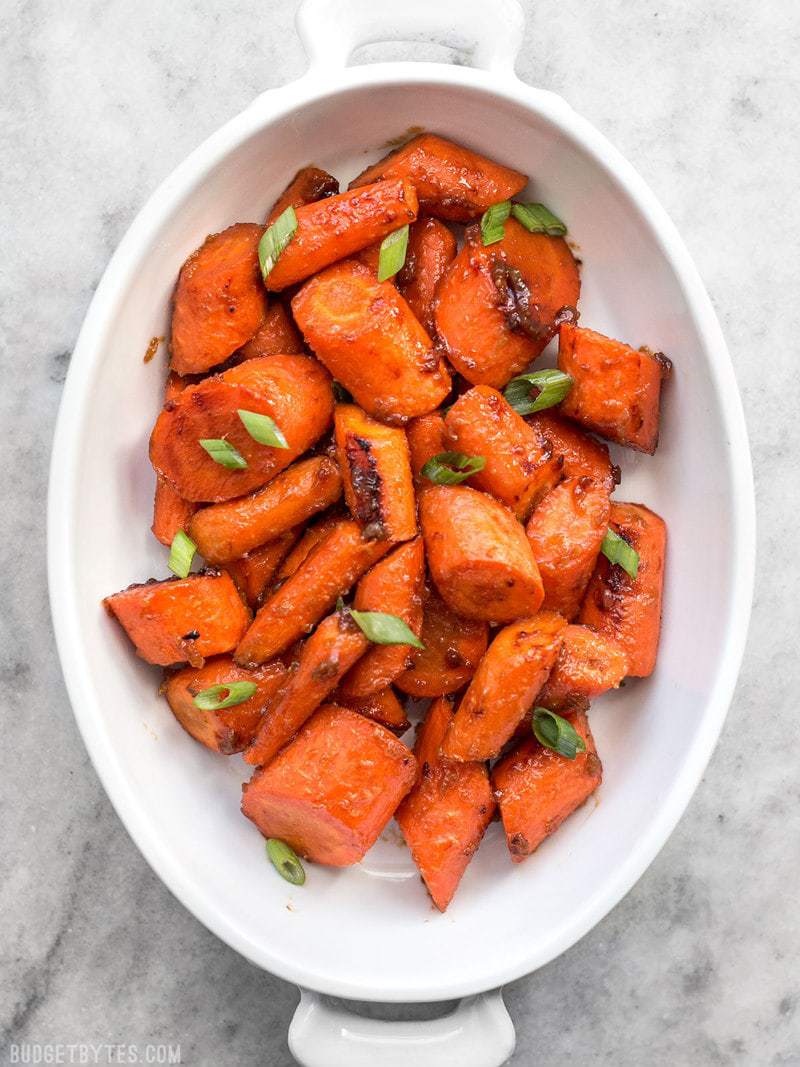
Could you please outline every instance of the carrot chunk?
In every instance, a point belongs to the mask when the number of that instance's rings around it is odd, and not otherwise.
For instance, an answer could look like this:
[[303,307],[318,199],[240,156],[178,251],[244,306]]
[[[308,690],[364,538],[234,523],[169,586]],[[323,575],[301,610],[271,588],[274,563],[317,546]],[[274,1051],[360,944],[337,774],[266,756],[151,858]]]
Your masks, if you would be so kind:
[[461,879],[491,820],[496,806],[486,767],[483,763],[456,763],[439,756],[439,749],[450,722],[451,706],[447,699],[439,698],[432,705],[423,724],[419,728],[414,751],[417,760],[418,776],[416,784],[397,810],[396,819],[433,901],[443,913],[452,899]]
[[411,666],[395,679],[396,686],[403,692],[418,698],[435,697],[455,692],[471,679],[487,647],[488,641],[488,627],[484,621],[465,618],[452,611],[433,588],[425,594],[422,627],[419,635],[425,649],[414,651]]
[[165,666],[186,662],[198,667],[203,666],[204,658],[230,651],[235,647],[247,628],[249,621],[249,613],[228,573],[191,574],[183,579],[151,580],[145,583],[133,585],[104,599],[103,605],[119,621],[134,645],[138,656],[150,663]]
[[564,238],[529,232],[512,218],[506,221],[504,239],[483,247],[478,227],[468,230],[464,246],[450,266],[438,289],[435,326],[445,346],[449,361],[470,383],[491,385],[499,389],[537,358],[557,331],[559,323],[566,316],[574,316],[580,290],[578,268]]
[[511,198],[527,185],[527,176],[487,158],[460,145],[433,134],[426,133],[418,136],[366,169],[350,183],[350,188],[358,187],[382,178],[405,178],[413,183],[419,196],[420,208],[424,213],[457,222],[468,222],[477,218],[492,204]]
[[212,505],[197,512],[190,526],[190,534],[202,556],[211,563],[227,563],[278,537],[334,503],[342,494],[342,480],[337,464],[324,454],[301,461],[281,472],[262,489],[249,496]]
[[364,697],[358,697],[348,696],[342,693],[341,688],[334,693],[333,699],[335,703],[352,709],[372,720],[380,723],[397,735],[403,734],[410,726],[405,710],[391,687],[387,687]]
[[562,643],[565,621],[558,613],[543,611],[536,616],[520,620],[502,629],[489,646],[453,718],[442,747],[443,756],[463,761],[494,759],[511,737],[553,668]]
[[568,625],[563,632],[563,642],[554,667],[544,686],[536,699],[536,705],[558,712],[585,703],[619,685],[627,673],[627,656],[621,644],[614,639],[581,625]]
[[523,528],[508,509],[487,495],[465,486],[433,486],[421,495],[419,503],[421,523],[430,573],[441,596],[454,611],[468,617],[497,622],[506,622],[533,614],[540,608],[544,593],[537,566]]
[[270,225],[290,206],[296,209],[339,193],[339,181],[323,169],[308,165],[299,170],[275,202],[265,221],[266,225]]
[[[242,751],[253,739],[265,709],[286,681],[287,671],[284,665],[278,662],[267,664],[252,671],[246,671],[236,665],[230,656],[219,656],[209,660],[200,668],[187,667],[170,675],[161,688],[179,724],[193,737],[211,750],[227,755]],[[243,703],[219,710],[203,710],[195,705],[194,698],[206,689],[236,682],[251,682],[257,685],[257,691]]]
[[175,291],[171,331],[171,368],[181,375],[201,373],[223,362],[256,332],[263,319],[266,307],[266,296],[261,279],[258,257],[258,246],[262,231],[259,225],[241,223],[207,238],[204,244],[189,256],[181,269]]
[[542,443],[550,446],[556,455],[563,458],[563,476],[568,479],[586,477],[605,487],[609,495],[620,481],[620,469],[611,463],[608,446],[583,432],[577,425],[546,409],[527,417],[526,421],[532,427]]
[[297,229],[292,239],[282,252],[265,283],[269,290],[282,290],[313,275],[334,263],[352,255],[407,223],[413,222],[417,216],[418,204],[414,186],[401,179],[391,179],[323,199],[296,209]]
[[225,569],[232,577],[241,595],[251,609],[255,610],[260,604],[267,589],[277,574],[278,569],[297,538],[297,530],[289,530],[265,544],[226,564]]
[[493,769],[492,778],[510,853],[514,862],[520,862],[533,852],[545,838],[557,830],[564,820],[586,801],[599,785],[602,778],[602,769],[585,714],[577,713],[571,722],[586,744],[586,752],[578,754],[572,761],[543,746],[532,736],[523,741],[515,750],[503,758]]
[[421,474],[422,467],[433,457],[449,450],[444,418],[438,411],[412,419],[405,428],[409,447],[412,472],[418,490],[433,484]]
[[298,354],[305,351],[302,338],[285,306],[278,301],[273,301],[269,306],[259,327],[253,336],[234,354],[238,361],[280,354]]
[[570,622],[577,615],[608,527],[610,503],[607,489],[585,477],[566,479],[548,494],[537,506],[527,525],[526,530],[539,570],[544,588],[543,607],[559,612]]
[[661,383],[672,367],[670,363],[661,353],[655,354],[646,349],[636,349],[591,330],[565,323],[560,327],[558,364],[560,369],[574,378],[572,387],[560,406],[561,413],[575,420],[588,429],[619,444],[650,454],[655,452],[658,442]]
[[[300,355],[279,355],[250,360],[183,390],[178,397],[166,403],[156,422],[150,441],[150,458],[155,470],[186,500],[216,502],[240,496],[261,487],[307,449],[323,434],[330,424],[334,410],[329,375],[317,361]],[[240,409],[270,416],[283,434],[289,446],[285,449],[260,444],[250,435],[238,413]],[[248,466],[242,469],[230,469],[215,461],[199,443],[204,439],[225,439],[242,457]]]
[[175,491],[165,479],[157,475],[154,499],[152,531],[157,540],[169,547],[179,530],[187,533],[190,521],[198,507],[195,503],[185,500]]
[[450,391],[450,377],[430,338],[394,285],[388,282],[379,283],[368,267],[355,260],[348,260],[332,267],[308,281],[292,301],[293,312],[306,341],[332,374],[353,396],[358,404],[370,414],[387,422],[400,422],[434,410]]
[[333,866],[347,866],[360,861],[378,837],[414,781],[415,757],[391,732],[351,710],[328,705],[318,710],[291,744],[270,763],[257,771],[244,789],[242,809],[265,837],[282,839],[302,857]]
[[410,227],[405,264],[396,279],[400,291],[407,301],[413,312],[431,336],[435,335],[434,303],[438,286],[450,263],[455,257],[457,249],[455,236],[447,226],[433,218],[421,218]]
[[335,509],[311,525],[307,526],[300,538],[282,562],[276,574],[276,582],[282,583],[295,572],[317,544],[336,526],[343,521],[345,517],[338,509]]
[[593,628],[600,634],[614,638],[622,645],[628,656],[628,675],[642,677],[650,675],[655,667],[660,630],[666,546],[666,527],[663,519],[643,505],[611,502],[610,526],[639,553],[638,577],[632,578],[618,565],[611,563],[600,554],[579,615],[579,622]]

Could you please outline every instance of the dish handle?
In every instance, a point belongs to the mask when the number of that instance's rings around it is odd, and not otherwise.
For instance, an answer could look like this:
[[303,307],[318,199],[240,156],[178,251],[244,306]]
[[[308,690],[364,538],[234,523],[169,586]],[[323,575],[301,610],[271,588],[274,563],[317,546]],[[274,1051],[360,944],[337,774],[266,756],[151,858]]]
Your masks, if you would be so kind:
[[355,49],[370,43],[397,41],[431,41],[452,47],[468,56],[469,65],[491,72],[513,74],[515,60],[521,46],[524,27],[524,14],[517,0],[408,0],[303,0],[296,16],[297,30],[310,62],[310,73],[343,68]]
[[452,1012],[438,1019],[422,1021],[385,1021],[362,1017],[326,1002],[319,994],[304,990],[289,1029],[288,1040],[290,1051],[301,1067],[373,1067],[377,1064],[385,1067],[499,1067],[512,1055],[515,1044],[514,1028],[499,989],[462,999]]

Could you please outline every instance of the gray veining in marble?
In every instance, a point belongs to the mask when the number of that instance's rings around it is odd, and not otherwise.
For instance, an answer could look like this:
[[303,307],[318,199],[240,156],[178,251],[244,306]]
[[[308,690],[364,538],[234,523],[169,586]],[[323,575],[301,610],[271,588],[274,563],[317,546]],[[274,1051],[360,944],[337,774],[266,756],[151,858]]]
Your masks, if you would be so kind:
[[[235,3],[5,0],[0,4],[0,181],[4,190],[0,264],[3,462],[0,538],[3,580],[0,644],[2,839],[0,1016],[5,1056],[12,1042],[181,1042],[184,1064],[290,1065],[285,1030],[298,996],[294,988],[251,966],[206,931],[164,888],[135,849],[106,799],[76,731],[56,660],[47,606],[44,564],[45,484],[53,421],[77,330],[107,260],[145,197],[196,144],[259,92],[301,74],[305,60],[292,28],[294,2],[239,0]],[[800,225],[798,115],[800,8],[794,0],[596,0],[524,0],[529,20],[518,70],[526,80],[560,92],[614,141],[642,172],[684,233],[724,325],[744,397],[758,481],[760,552],[755,610],[744,668],[724,734],[696,796],[667,846],[631,893],[590,935],[556,962],[506,988],[519,1039],[514,1065],[800,1064],[800,856],[798,536],[796,510],[800,502],[797,368]],[[362,58],[419,56],[416,48],[370,48]]]

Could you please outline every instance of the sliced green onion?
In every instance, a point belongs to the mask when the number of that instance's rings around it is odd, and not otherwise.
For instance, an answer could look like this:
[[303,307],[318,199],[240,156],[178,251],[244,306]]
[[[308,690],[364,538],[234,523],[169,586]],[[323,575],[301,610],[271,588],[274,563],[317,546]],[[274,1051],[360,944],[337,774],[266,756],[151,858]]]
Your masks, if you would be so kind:
[[522,204],[514,203],[511,209],[513,215],[529,232],[538,233],[544,233],[550,236],[564,236],[567,232],[567,226],[546,207],[539,203],[530,203]]
[[350,615],[368,639],[374,643],[384,645],[410,645],[419,649],[425,649],[424,645],[403,620],[397,616],[391,614],[379,612],[364,612],[351,609]]
[[247,469],[247,463],[243,456],[225,439],[200,439],[199,443],[212,459],[217,463],[229,469]]
[[261,444],[288,450],[289,446],[284,435],[270,416],[243,409],[237,409],[239,417],[252,438]]
[[456,485],[484,469],[486,461],[483,456],[470,456],[461,452],[454,451],[441,453],[434,456],[425,463],[421,469],[421,474],[437,485]]
[[240,681],[236,682],[225,683],[212,686],[196,694],[193,699],[195,706],[202,710],[209,711],[215,711],[239,705],[252,697],[257,690],[257,684],[249,681]]
[[533,731],[538,741],[544,746],[571,760],[575,759],[578,753],[586,751],[586,746],[584,741],[567,720],[543,707],[536,707],[533,712],[532,721]]
[[298,228],[298,221],[294,207],[289,206],[267,229],[261,238],[258,248],[259,263],[263,277],[265,281],[273,269],[280,255],[293,238]]
[[377,279],[381,282],[397,274],[405,264],[409,235],[409,225],[407,224],[385,236],[380,246]]
[[500,241],[505,235],[504,223],[508,218],[512,209],[511,200],[506,200],[491,206],[484,213],[481,219],[480,226],[483,246],[486,246]]
[[284,842],[278,839],[271,838],[266,840],[266,850],[268,858],[281,876],[287,881],[295,885],[303,885],[305,881],[305,872],[300,860],[292,848]]
[[189,573],[197,547],[195,543],[184,531],[180,530],[176,534],[171,544],[168,565],[169,569],[179,578],[185,578]]
[[[517,376],[510,380],[504,391],[504,397],[517,413],[523,416],[551,407],[561,402],[572,388],[573,378],[557,369],[543,369]],[[532,397],[533,390],[537,390]]]
[[352,395],[338,381],[334,380],[332,384],[332,387],[335,403],[352,403],[353,399]]
[[637,578],[639,563],[639,556],[636,550],[623,538],[609,527],[601,545],[601,551],[611,563],[621,566],[632,579]]

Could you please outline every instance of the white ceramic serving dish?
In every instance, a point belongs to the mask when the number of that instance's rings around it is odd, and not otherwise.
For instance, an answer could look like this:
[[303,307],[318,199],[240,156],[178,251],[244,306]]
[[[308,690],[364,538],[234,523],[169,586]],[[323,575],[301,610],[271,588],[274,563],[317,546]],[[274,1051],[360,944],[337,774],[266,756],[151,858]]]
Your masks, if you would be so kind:
[[[597,131],[557,96],[519,82],[512,67],[523,29],[516,0],[405,0],[399,12],[395,0],[305,0],[297,19],[311,68],[298,82],[265,93],[196,150],[162,185],[132,224],[100,283],[73,355],[55,435],[49,502],[49,572],[53,614],[60,655],[75,714],[95,766],[124,824],[157,874],[202,922],[247,958],[305,990],[289,1036],[294,1055],[307,1065],[425,1064],[486,1067],[504,1061],[513,1046],[513,1028],[496,987],[543,965],[570,946],[607,913],[645,870],[682,814],[715,744],[737,677],[750,609],[754,556],[754,505],[747,436],[729,356],[705,289],[673,225],[637,173]],[[567,220],[583,261],[582,321],[615,337],[664,349],[676,371],[666,390],[661,443],[655,458],[625,452],[619,498],[646,502],[668,520],[669,543],[663,632],[657,673],[597,703],[591,719],[606,775],[600,792],[527,862],[511,866],[497,823],[492,826],[446,915],[434,913],[408,856],[391,829],[357,868],[339,871],[313,867],[304,888],[295,890],[274,875],[256,829],[239,814],[239,788],[248,770],[238,758],[222,759],[188,740],[157,695],[157,673],[136,659],[121,631],[101,610],[100,598],[138,579],[167,576],[166,553],[148,533],[153,483],[146,441],[161,399],[164,363],[141,361],[150,336],[167,334],[170,296],[179,265],[207,234],[240,220],[258,220],[297,167],[313,160],[345,181],[382,152],[384,143],[413,126],[430,128],[533,175],[532,193]],[[465,50],[473,66],[400,63],[345,67],[353,48],[372,40],[440,40]],[[434,1022],[389,1024],[334,1011],[318,994],[379,1001],[431,1001],[465,997],[453,1014]]]

